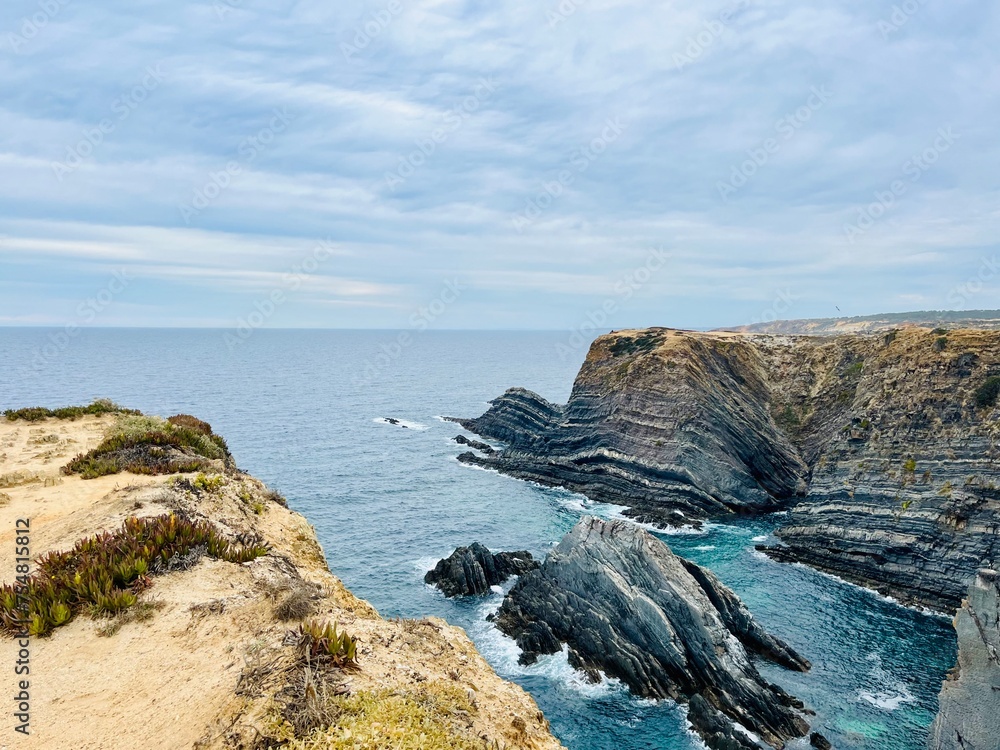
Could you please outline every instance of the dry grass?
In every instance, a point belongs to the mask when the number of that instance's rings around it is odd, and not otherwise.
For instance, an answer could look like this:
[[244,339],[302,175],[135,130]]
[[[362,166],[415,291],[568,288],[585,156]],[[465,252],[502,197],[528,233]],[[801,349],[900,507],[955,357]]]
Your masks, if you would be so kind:
[[[285,737],[289,741],[286,747],[295,750],[383,750],[388,747],[397,750],[483,750],[487,745],[468,731],[476,709],[466,691],[452,684],[437,682],[428,684],[418,691],[383,690],[359,692],[355,694],[328,699],[326,705],[316,706],[323,721],[330,721],[327,727],[315,729],[305,738]],[[289,735],[293,733],[293,727],[286,722],[285,728]]]
[[118,633],[123,626],[130,623],[151,621],[156,612],[162,610],[166,605],[162,602],[157,600],[139,601],[132,607],[121,612],[96,629],[96,635],[103,637],[111,637]]

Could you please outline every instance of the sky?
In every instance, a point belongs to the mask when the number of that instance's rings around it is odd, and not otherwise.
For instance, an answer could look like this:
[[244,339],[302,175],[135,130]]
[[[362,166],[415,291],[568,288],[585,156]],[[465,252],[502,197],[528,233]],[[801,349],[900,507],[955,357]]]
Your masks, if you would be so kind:
[[0,325],[444,329],[580,329],[642,326],[711,327],[770,320],[914,310],[1000,308],[1000,60],[1000,4],[986,0],[831,0],[809,4],[766,0],[390,0],[322,2],[315,0],[129,0],[8,0],[0,13]]

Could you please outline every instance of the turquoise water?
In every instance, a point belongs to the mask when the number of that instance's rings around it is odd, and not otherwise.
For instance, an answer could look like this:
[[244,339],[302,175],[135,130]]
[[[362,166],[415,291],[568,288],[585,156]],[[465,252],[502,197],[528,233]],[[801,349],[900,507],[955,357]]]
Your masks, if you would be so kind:
[[[240,466],[282,491],[315,526],[334,572],[387,616],[440,616],[466,628],[497,670],[530,690],[552,723],[554,731],[571,750],[652,748],[682,750],[699,746],[686,731],[683,713],[675,706],[632,699],[619,685],[585,686],[558,655],[528,669],[516,665],[517,649],[484,621],[500,602],[499,593],[485,600],[451,602],[422,583],[423,571],[458,546],[478,540],[494,549],[528,549],[541,556],[586,512],[609,516],[615,510],[561,490],[543,488],[459,464],[453,438],[459,430],[438,417],[477,415],[508,386],[523,385],[554,401],[565,402],[585,350],[564,359],[567,333],[415,333],[408,348],[394,350],[395,334],[383,332],[258,331],[243,344],[229,348],[221,331],[85,330],[62,346],[52,344],[50,330],[0,328],[0,408],[78,403],[104,396],[154,414],[189,412],[209,421],[227,439]],[[906,610],[865,591],[802,567],[773,564],[752,549],[781,522],[775,517],[708,528],[704,534],[663,536],[678,553],[709,567],[741,595],[763,624],[801,651],[815,666],[806,676],[763,665],[761,671],[818,711],[814,723],[838,748],[923,749],[941,681],[955,659],[954,635],[948,620]],[[405,420],[408,430],[381,423],[383,416]]]

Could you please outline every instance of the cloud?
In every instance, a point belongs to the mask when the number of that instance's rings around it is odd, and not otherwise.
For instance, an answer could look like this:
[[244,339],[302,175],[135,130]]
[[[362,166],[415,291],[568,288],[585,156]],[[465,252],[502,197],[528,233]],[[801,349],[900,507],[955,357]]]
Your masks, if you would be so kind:
[[[434,324],[439,327],[573,327],[652,248],[664,248],[672,261],[625,304],[611,325],[722,325],[749,321],[783,289],[795,290],[790,315],[860,314],[916,306],[948,306],[948,292],[998,249],[998,63],[990,52],[1000,27],[1000,10],[984,0],[959,0],[946,8],[928,3],[901,19],[892,4],[839,0],[820,6],[792,6],[772,0],[655,3],[644,0],[519,0],[498,4],[451,0],[321,3],[182,0],[168,7],[111,0],[100,4],[64,3],[36,30],[27,26],[35,5],[0,10],[0,73],[6,94],[0,115],[0,322],[59,323],[118,266],[137,277],[97,324],[210,325],[236,320],[321,242],[335,242],[338,251],[294,290],[271,326],[400,327],[451,278],[468,284],[468,292]],[[912,180],[907,167],[925,156],[941,128],[961,135]],[[889,206],[872,206],[903,175],[908,189]],[[977,307],[1000,306],[1000,289],[993,282],[977,296]],[[857,235],[844,230],[867,214],[879,215]],[[817,88],[830,93],[820,108],[808,105]],[[718,186],[741,177],[744,183],[724,197]],[[618,137],[604,138],[609,121],[622,123]]]

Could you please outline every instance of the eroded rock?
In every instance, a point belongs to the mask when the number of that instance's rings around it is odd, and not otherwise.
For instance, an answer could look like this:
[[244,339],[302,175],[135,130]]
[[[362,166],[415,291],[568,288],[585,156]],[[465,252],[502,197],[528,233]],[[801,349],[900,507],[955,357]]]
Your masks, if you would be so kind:
[[476,595],[481,595],[489,592],[492,586],[501,584],[512,576],[520,575],[538,567],[538,562],[534,560],[529,552],[525,551],[492,553],[489,549],[478,543],[474,543],[470,546],[459,548],[449,557],[438,562],[435,568],[425,575],[425,582],[438,588],[448,597]]
[[552,550],[540,568],[522,576],[505,600],[495,619],[499,628],[519,642],[527,660],[558,651],[562,642],[569,645],[579,666],[599,670],[626,683],[634,693],[644,697],[692,702],[689,719],[709,746],[716,749],[754,747],[734,725],[740,724],[777,748],[807,732],[809,726],[794,708],[803,704],[763,679],[747,654],[747,648],[794,669],[807,670],[810,664],[787,644],[763,631],[736,596],[712,574],[674,555],[666,544],[633,523],[586,517]]
[[1000,746],[1000,575],[994,570],[981,570],[969,591],[967,600],[957,614],[955,620],[959,649],[957,666],[949,675],[940,694],[939,713],[932,727],[928,747],[932,750],[997,750]]

